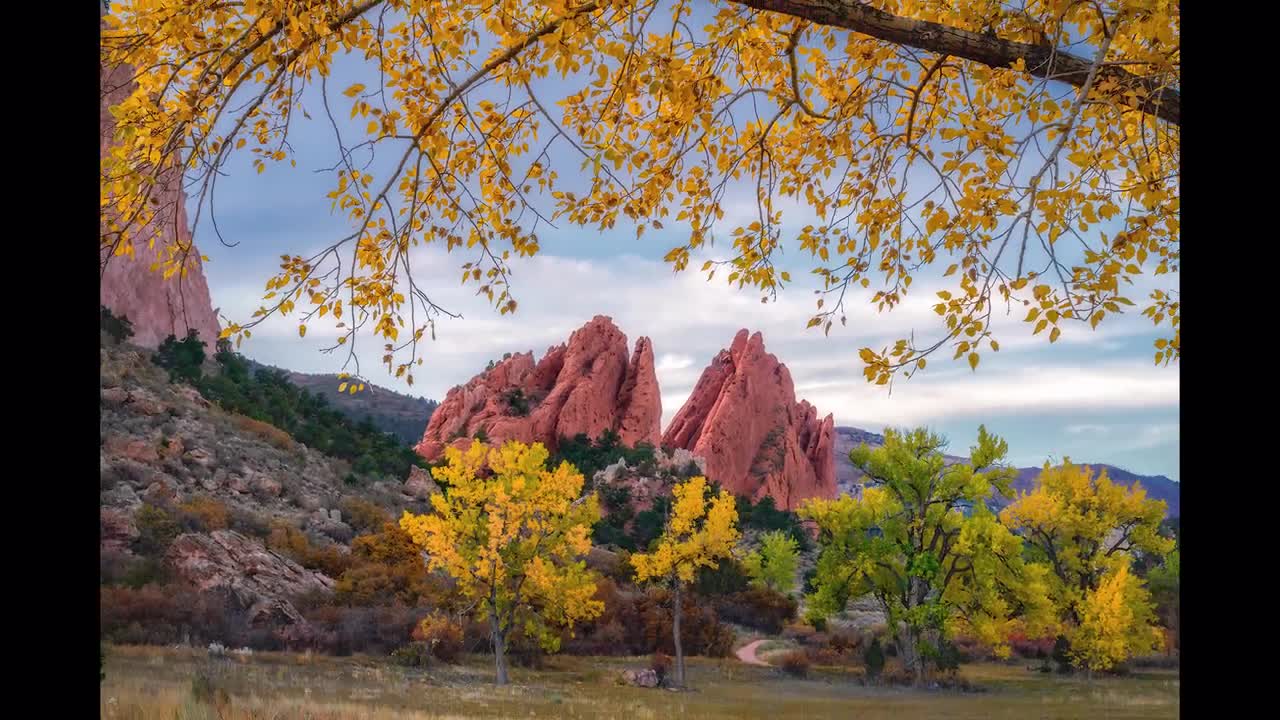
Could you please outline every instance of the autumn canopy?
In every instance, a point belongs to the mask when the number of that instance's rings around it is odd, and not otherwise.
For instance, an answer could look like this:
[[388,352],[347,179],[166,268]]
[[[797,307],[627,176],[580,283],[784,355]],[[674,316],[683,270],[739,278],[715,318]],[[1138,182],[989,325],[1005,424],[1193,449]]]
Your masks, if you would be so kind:
[[[116,107],[116,147],[102,162],[102,204],[109,218],[100,241],[109,263],[126,259],[137,244],[152,242],[152,196],[163,168],[185,168],[198,242],[212,236],[217,182],[235,156],[249,156],[258,172],[280,163],[301,173],[332,162],[331,207],[350,227],[314,254],[285,256],[254,318],[230,318],[226,333],[239,339],[272,314],[297,316],[300,333],[319,318],[337,318],[348,351],[358,336],[377,336],[389,371],[404,376],[420,359],[420,343],[450,309],[437,305],[409,271],[414,250],[435,243],[459,256],[459,273],[504,314],[518,308],[512,270],[564,227],[631,227],[677,270],[692,269],[770,298],[790,283],[819,291],[809,325],[829,331],[855,301],[890,311],[927,280],[937,321],[890,345],[860,351],[869,382],[924,369],[928,355],[940,349],[976,368],[982,353],[999,350],[992,317],[1013,314],[1031,332],[1054,343],[1069,322],[1095,327],[1119,312],[1144,312],[1161,330],[1154,349],[1157,364],[1179,357],[1180,171],[1180,13],[1173,0],[1028,0],[1019,4],[976,0],[522,0],[467,1],[133,0],[112,4],[103,25],[102,62],[134,68],[135,91]],[[332,158],[295,158],[288,133],[301,121],[333,125]],[[338,58],[365,63],[363,81],[338,87],[328,81]],[[776,265],[782,248],[806,258],[814,276],[803,283]],[[727,212],[728,195],[752,198],[752,217]],[[171,273],[186,260],[186,248],[161,252]],[[388,169],[370,172],[363,159],[373,151]]]

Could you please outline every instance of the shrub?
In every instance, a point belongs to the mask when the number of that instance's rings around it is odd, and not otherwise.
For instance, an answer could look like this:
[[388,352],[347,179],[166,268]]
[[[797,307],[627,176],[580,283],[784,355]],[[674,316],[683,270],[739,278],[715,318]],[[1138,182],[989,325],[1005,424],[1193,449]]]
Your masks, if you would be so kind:
[[229,509],[228,528],[245,535],[264,539],[269,536],[271,529],[271,520],[267,517],[252,511],[237,507],[233,507]]
[[391,658],[398,664],[409,667],[428,667],[431,659],[431,649],[427,642],[413,641],[392,651]]
[[338,579],[335,590],[337,600],[344,604],[363,606],[398,603],[420,607],[451,608],[456,599],[451,580],[438,574],[429,573],[418,549],[407,534],[394,522],[385,522],[380,532],[362,535],[352,542],[349,567]]
[[868,676],[873,679],[878,678],[882,672],[885,666],[886,660],[885,654],[881,646],[879,638],[875,638],[867,648],[863,657]]
[[380,530],[385,523],[392,521],[389,514],[379,506],[364,499],[352,496],[346,496],[340,501],[339,506],[342,516],[351,527],[358,533]]
[[838,652],[828,647],[810,647],[803,650],[812,664],[819,666],[831,666],[843,664],[847,661],[846,657]]
[[168,370],[171,382],[186,382],[192,384],[198,383],[202,376],[202,366],[205,359],[205,343],[199,339],[198,330],[190,329],[186,337],[180,341],[173,335],[168,336],[161,344],[152,358],[153,363]]
[[714,568],[703,567],[699,568],[695,580],[694,591],[706,597],[723,596],[739,593],[748,589],[749,579],[741,562],[733,558],[725,558]]
[[847,655],[853,653],[862,645],[863,639],[858,633],[850,630],[838,630],[831,633],[827,639],[827,646],[834,651],[842,655]]
[[332,578],[340,577],[352,564],[350,555],[342,551],[337,545],[329,544],[319,547],[312,544],[309,537],[298,528],[283,521],[274,521],[266,542],[267,547],[289,557],[304,567],[318,571]]
[[785,622],[795,619],[798,605],[795,599],[771,589],[753,587],[716,601],[716,609],[722,619],[757,629],[770,634],[780,633]]
[[1018,657],[1025,659],[1043,659],[1049,657],[1054,649],[1054,637],[1030,638],[1020,633],[1015,633],[1010,636],[1009,641],[1011,652]]
[[530,408],[528,399],[521,388],[513,388],[503,395],[504,400],[513,415],[522,417],[528,415]]
[[461,625],[443,613],[434,612],[420,620],[414,628],[411,636],[413,640],[424,643],[428,647],[430,654],[442,661],[451,663],[455,661],[463,649],[463,630]]
[[230,524],[230,515],[227,506],[223,503],[213,498],[206,496],[199,496],[177,506],[184,526],[196,531],[210,531],[228,528]]
[[800,650],[795,650],[784,655],[780,660],[780,665],[784,672],[795,677],[805,677],[810,669],[810,662],[806,653]]
[[123,342],[134,335],[132,323],[125,315],[115,316],[111,310],[105,306],[101,306],[100,330],[105,333],[117,343]]
[[294,442],[292,437],[286,432],[271,424],[238,414],[232,414],[231,419],[235,427],[245,432],[256,436],[278,449],[287,450],[293,447]]
[[176,519],[165,509],[149,504],[144,504],[135,512],[134,521],[139,533],[134,542],[135,549],[141,556],[152,557],[162,555],[175,538],[181,533],[181,527]]

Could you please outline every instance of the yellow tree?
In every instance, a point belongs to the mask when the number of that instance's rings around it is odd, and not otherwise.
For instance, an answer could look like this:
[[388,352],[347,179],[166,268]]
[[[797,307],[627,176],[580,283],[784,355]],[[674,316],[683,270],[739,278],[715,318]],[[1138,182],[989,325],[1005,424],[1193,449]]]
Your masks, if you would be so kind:
[[732,494],[723,489],[713,498],[705,477],[697,476],[673,487],[674,499],[666,527],[651,553],[634,553],[631,557],[638,582],[655,581],[671,584],[674,596],[673,637],[676,654],[675,685],[682,688],[685,683],[685,664],[680,635],[683,591],[685,585],[693,581],[698,567],[717,568],[720,560],[731,555],[739,536],[736,504]]
[[[197,222],[212,215],[215,186],[235,158],[247,155],[258,173],[297,162],[288,134],[311,116],[334,130],[331,206],[351,227],[310,254],[285,255],[254,317],[233,319],[226,332],[240,338],[269,316],[299,314],[299,333],[318,318],[335,317],[349,352],[360,331],[382,338],[389,372],[408,374],[442,309],[413,277],[411,257],[427,244],[460,251],[460,275],[504,313],[516,310],[510,263],[541,251],[541,233],[568,224],[607,230],[622,222],[656,237],[675,271],[693,267],[770,299],[793,279],[774,259],[789,244],[809,263],[819,296],[808,325],[829,332],[853,300],[891,311],[915,291],[933,302],[938,325],[861,352],[869,382],[925,369],[927,356],[945,347],[976,369],[982,353],[999,350],[992,316],[1016,314],[1028,332],[1055,342],[1070,323],[1093,328],[1139,302],[1158,330],[1155,361],[1166,364],[1180,355],[1180,9],[1176,0],[1027,0],[1013,5],[986,0],[466,0],[444,3],[427,0],[127,0],[112,4],[101,44],[103,65],[133,67],[134,90],[114,107],[116,146],[102,162],[102,204],[110,217],[100,242],[109,262],[130,254],[136,243],[154,243],[157,181],[170,166],[186,170]],[[359,82],[332,87],[331,71],[338,60],[364,70]],[[187,249],[170,247],[162,271],[177,275]]]
[[1069,655],[1075,664],[1086,667],[1091,677],[1093,670],[1107,670],[1130,657],[1160,649],[1163,644],[1163,633],[1155,624],[1154,606],[1139,578],[1131,574],[1127,563],[1123,563],[1105,576],[1096,588],[1085,593],[1079,612],[1080,624],[1073,631]]
[[448,484],[448,492],[431,497],[434,514],[418,515],[405,512],[399,524],[427,554],[429,568],[442,570],[455,579],[462,594],[474,602],[475,616],[489,623],[495,654],[496,684],[508,683],[506,647],[510,632],[522,621],[523,631],[539,640],[549,652],[559,648],[558,628],[599,616],[604,604],[593,598],[597,582],[581,558],[589,551],[591,526],[600,518],[596,495],[581,496],[584,477],[566,462],[552,471],[545,468],[548,452],[540,443],[529,446],[513,441],[493,450],[476,441],[465,451],[448,447],[445,465],[432,470],[435,479]]
[[1090,670],[1110,667],[1131,652],[1151,648],[1144,641],[1153,634],[1155,618],[1151,611],[1149,592],[1128,570],[1133,553],[1139,551],[1161,557],[1173,549],[1174,541],[1159,534],[1166,507],[1164,502],[1146,498],[1145,491],[1139,484],[1128,487],[1111,482],[1104,468],[1095,475],[1089,466],[1074,465],[1068,459],[1060,466],[1045,465],[1033,491],[1023,494],[1001,512],[1001,522],[1022,535],[1049,568],[1055,604],[1068,627],[1067,632],[1073,655]]

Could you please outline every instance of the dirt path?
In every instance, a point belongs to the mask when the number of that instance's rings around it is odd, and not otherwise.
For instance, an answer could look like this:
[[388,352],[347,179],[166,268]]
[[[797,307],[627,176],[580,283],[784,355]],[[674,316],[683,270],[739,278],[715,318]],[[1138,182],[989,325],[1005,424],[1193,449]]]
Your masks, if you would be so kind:
[[756,650],[766,639],[760,639],[751,642],[736,650],[736,655],[739,660],[747,664],[761,666],[770,666],[769,664],[759,659],[756,654]]

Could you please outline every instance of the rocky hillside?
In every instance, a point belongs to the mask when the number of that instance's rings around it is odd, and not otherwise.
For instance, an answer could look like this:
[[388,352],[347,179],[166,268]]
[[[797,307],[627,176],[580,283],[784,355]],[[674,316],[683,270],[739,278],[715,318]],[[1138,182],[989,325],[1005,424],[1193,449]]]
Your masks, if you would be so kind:
[[[854,427],[840,426],[835,428],[835,455],[838,483],[841,493],[858,494],[864,475],[849,461],[849,451],[864,442],[874,447],[883,444],[884,439],[882,435]],[[1136,483],[1142,486],[1150,498],[1165,501],[1167,505],[1167,517],[1180,517],[1180,484],[1164,476],[1144,476],[1104,463],[1085,463],[1098,470],[1105,469],[1112,481],[1130,486]],[[1018,469],[1018,475],[1013,484],[1015,492],[1025,492],[1034,487],[1035,481],[1041,471],[1041,467],[1024,467]],[[1007,504],[1008,499],[997,500],[999,505]],[[957,456],[947,456],[956,461],[964,460]]]
[[[331,406],[358,423],[367,419],[380,430],[393,434],[406,445],[413,445],[420,441],[432,414],[439,405],[436,401],[404,394],[372,384],[366,385],[365,391],[352,395],[348,393],[340,393],[336,390],[343,381],[335,374],[311,374],[287,371],[290,382],[314,395],[324,396]],[[251,368],[276,368],[251,362]]]
[[[203,272],[199,250],[191,242],[180,173],[170,171],[162,174],[155,191],[156,221],[164,241],[156,246],[175,244],[189,248],[185,277],[175,276],[166,281],[161,272],[153,272],[150,267],[161,259],[157,249],[144,242],[135,243],[133,256],[109,256],[106,250],[100,249],[100,261],[108,261],[100,282],[100,303],[113,311],[116,316],[125,316],[132,322],[135,344],[154,348],[169,335],[185,338],[188,329],[194,329],[211,345],[219,337],[220,327]],[[112,144],[115,124],[108,107],[119,103],[131,93],[132,69],[123,67],[110,68],[102,67],[101,71],[100,122],[100,154],[105,156]],[[106,232],[105,221],[101,231]]]
[[661,406],[650,339],[641,336],[630,354],[626,337],[607,316],[597,316],[571,335],[568,343],[550,348],[536,364],[532,352],[512,354],[464,385],[452,388],[432,416],[416,449],[429,460],[440,458],[446,446],[480,437],[496,443],[511,440],[542,443],[554,451],[561,439],[583,434],[595,439],[607,430],[616,432],[623,444],[633,446],[644,441],[656,446],[660,438]]
[[[104,569],[137,566],[132,553],[163,538],[165,572],[186,580],[205,593],[216,590],[227,596],[231,611],[251,625],[294,623],[301,617],[288,598],[309,591],[323,594],[332,590],[335,581],[264,546],[263,537],[284,524],[301,532],[308,544],[345,555],[355,532],[343,509],[354,498],[383,509],[393,518],[404,510],[426,511],[425,499],[438,488],[417,467],[409,479],[388,477],[353,487],[350,463],[330,457],[304,445],[272,425],[219,409],[190,386],[170,383],[167,372],[151,363],[149,351],[134,345],[103,344],[100,351],[100,535]],[[188,518],[191,523],[176,526],[172,517]]]
[[686,449],[705,459],[708,475],[733,492],[757,501],[771,495],[779,508],[792,509],[809,497],[834,497],[838,484],[833,458],[833,420],[831,414],[820,420],[816,409],[806,401],[797,401],[789,371],[775,356],[765,351],[762,334],[739,330],[730,348],[720,352],[703,372],[686,403],[674,417],[663,436],[663,446]]

